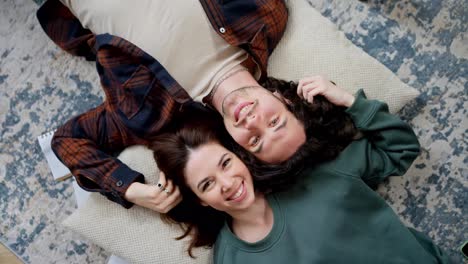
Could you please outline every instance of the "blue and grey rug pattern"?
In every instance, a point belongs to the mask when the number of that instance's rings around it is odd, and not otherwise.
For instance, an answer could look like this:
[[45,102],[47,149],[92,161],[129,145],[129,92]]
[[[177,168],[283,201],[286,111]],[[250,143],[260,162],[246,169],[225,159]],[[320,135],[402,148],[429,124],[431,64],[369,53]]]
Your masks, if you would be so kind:
[[[454,258],[456,264],[464,260],[456,248],[468,239],[468,160],[467,156],[468,38],[468,2],[464,0],[370,0],[365,3],[352,0],[295,0],[308,2],[333,22],[358,46],[387,66],[402,80],[420,91],[421,95],[398,113],[413,126],[420,139],[423,151],[405,177],[393,177],[378,190],[405,223],[429,235]],[[57,183],[53,180],[36,140],[37,136],[61,124],[71,117],[99,104],[103,96],[93,64],[70,56],[61,51],[45,36],[36,20],[37,3],[29,0],[0,0],[0,234],[0,241],[11,249],[27,263],[104,263],[110,254],[59,225],[76,208],[70,181]]]

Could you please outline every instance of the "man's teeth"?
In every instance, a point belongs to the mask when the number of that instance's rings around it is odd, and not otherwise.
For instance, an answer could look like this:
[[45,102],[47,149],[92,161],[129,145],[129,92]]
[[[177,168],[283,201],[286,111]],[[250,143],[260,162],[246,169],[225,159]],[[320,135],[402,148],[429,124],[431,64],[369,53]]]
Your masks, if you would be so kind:
[[242,194],[243,190],[243,186],[241,184],[241,186],[238,190],[234,195],[234,196],[231,197],[231,200],[237,199]]
[[240,115],[244,115],[244,113],[246,113],[250,107],[250,105],[246,105],[248,106],[245,106],[241,109],[240,114]]

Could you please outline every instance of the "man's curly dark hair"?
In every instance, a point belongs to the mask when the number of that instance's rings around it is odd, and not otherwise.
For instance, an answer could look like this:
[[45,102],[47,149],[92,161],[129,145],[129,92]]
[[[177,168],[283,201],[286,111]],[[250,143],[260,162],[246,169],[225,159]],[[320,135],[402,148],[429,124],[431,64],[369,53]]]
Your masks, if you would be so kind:
[[301,172],[304,167],[311,167],[316,165],[333,159],[358,135],[358,131],[355,126],[351,118],[345,111],[345,107],[335,105],[322,96],[315,96],[311,105],[296,94],[298,84],[294,82],[281,80],[269,77],[261,85],[272,92],[277,92],[284,98],[283,102],[299,121],[303,124],[306,136],[306,142],[287,160],[278,164],[268,164],[258,159],[253,155],[236,144],[233,144],[233,149],[248,166],[254,178],[256,189],[264,193],[283,190],[295,182],[296,176]]

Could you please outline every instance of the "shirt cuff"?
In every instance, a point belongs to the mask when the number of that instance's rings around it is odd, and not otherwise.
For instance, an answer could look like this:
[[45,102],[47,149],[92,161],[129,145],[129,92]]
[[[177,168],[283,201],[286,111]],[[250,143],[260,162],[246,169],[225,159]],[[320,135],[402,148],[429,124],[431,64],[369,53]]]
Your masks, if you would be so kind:
[[111,174],[110,185],[111,192],[104,195],[110,200],[116,202],[120,204],[125,208],[129,208],[133,206],[133,204],[125,199],[125,193],[130,185],[135,182],[145,183],[144,177],[141,173],[134,171],[124,164],[122,164]]

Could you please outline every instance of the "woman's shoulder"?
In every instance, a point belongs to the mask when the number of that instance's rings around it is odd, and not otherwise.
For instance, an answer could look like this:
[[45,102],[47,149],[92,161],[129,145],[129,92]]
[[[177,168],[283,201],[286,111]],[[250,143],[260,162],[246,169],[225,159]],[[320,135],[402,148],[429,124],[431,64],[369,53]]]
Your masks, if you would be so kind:
[[347,176],[356,178],[360,178],[360,171],[365,165],[365,160],[367,160],[366,150],[370,142],[365,138],[360,138],[353,141],[334,159],[320,164],[315,166],[306,166],[304,170],[300,173],[305,177],[308,177],[312,175],[319,174],[333,174],[339,176]]

